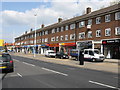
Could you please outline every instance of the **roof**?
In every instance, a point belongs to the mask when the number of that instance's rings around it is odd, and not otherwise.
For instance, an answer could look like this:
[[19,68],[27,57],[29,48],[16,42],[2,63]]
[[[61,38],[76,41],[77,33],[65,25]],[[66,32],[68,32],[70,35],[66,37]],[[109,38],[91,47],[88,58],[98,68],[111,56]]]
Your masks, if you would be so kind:
[[[86,19],[95,17],[105,14],[117,11],[120,11],[120,3],[116,4],[115,5],[100,9],[96,11],[94,11],[88,14],[83,14],[85,15],[75,17],[67,20],[65,20],[61,22],[52,24],[52,25],[47,26],[43,28],[38,29],[36,32],[41,32],[39,31],[47,30],[58,27],[62,26],[66,24],[66,25],[69,24],[76,22],[78,22]],[[36,31],[32,31],[29,33],[25,34],[18,37],[17,38],[30,34],[34,33]]]

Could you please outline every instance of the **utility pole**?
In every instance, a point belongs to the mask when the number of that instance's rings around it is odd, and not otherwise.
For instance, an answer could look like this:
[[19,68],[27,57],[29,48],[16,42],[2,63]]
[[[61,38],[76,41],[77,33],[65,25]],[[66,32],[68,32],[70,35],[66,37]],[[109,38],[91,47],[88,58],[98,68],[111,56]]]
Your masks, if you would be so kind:
[[36,30],[37,18],[37,14],[34,14],[35,18],[35,32],[34,45],[34,57],[36,57]]

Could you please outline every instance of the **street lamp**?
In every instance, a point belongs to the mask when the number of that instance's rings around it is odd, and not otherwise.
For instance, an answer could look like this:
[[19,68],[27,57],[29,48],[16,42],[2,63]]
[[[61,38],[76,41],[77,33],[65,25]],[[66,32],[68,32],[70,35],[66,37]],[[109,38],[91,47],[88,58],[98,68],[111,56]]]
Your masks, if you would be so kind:
[[34,14],[35,18],[35,32],[34,45],[34,57],[36,57],[35,50],[36,52],[36,30],[37,18],[37,14]]

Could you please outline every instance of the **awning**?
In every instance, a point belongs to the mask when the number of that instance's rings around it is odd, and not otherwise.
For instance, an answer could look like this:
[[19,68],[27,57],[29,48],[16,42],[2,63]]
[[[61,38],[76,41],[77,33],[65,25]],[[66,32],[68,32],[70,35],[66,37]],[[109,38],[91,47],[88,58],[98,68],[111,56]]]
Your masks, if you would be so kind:
[[72,43],[61,43],[58,45],[65,46],[75,46],[77,44],[74,42]]
[[59,47],[59,43],[54,43],[50,44],[46,44],[47,46],[52,47]]

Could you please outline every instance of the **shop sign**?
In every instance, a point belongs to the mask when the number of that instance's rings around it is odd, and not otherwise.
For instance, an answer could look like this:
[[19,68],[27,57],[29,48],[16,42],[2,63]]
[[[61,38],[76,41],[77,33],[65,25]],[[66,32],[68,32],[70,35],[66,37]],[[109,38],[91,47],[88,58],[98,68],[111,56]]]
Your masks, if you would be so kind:
[[115,39],[117,40],[104,40],[103,39],[102,44],[113,44],[120,43],[120,39]]
[[59,47],[59,43],[55,43],[51,44],[47,44],[47,46],[52,47]]
[[90,45],[92,49],[92,41],[86,41],[84,42],[77,42],[77,48],[80,49],[89,48]]
[[58,45],[67,46],[75,46],[77,44],[75,43],[61,43]]

